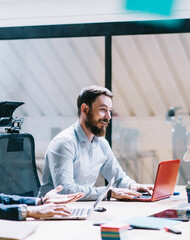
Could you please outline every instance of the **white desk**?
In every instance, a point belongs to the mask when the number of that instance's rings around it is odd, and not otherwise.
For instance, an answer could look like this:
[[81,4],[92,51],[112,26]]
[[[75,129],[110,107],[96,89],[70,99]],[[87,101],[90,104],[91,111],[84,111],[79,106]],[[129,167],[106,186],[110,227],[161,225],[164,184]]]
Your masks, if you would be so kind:
[[[116,217],[124,217],[143,216],[147,216],[152,214],[178,205],[183,202],[187,202],[186,194],[184,186],[179,186],[175,188],[182,193],[178,196],[155,202],[151,202],[147,203],[143,202],[123,202],[114,200],[109,202],[108,201],[104,201],[99,205],[104,207],[108,210],[102,213],[96,212],[93,213],[88,220],[61,220],[57,221],[53,220],[46,221],[42,220],[37,221],[39,225],[38,229],[31,235],[26,239],[29,240],[76,240],[101,240],[100,227],[94,226],[93,225],[94,222],[99,222],[106,219],[112,219]],[[163,230],[143,230],[135,229],[128,231],[128,238],[132,240],[148,240],[146,239],[161,240],[171,239],[176,240],[190,240],[190,222],[178,222],[180,223],[174,227],[182,231],[182,235],[178,235],[171,233],[166,232]],[[93,202],[79,202],[73,204],[86,205],[84,206],[93,204]],[[28,221],[28,224],[31,224],[31,221]]]

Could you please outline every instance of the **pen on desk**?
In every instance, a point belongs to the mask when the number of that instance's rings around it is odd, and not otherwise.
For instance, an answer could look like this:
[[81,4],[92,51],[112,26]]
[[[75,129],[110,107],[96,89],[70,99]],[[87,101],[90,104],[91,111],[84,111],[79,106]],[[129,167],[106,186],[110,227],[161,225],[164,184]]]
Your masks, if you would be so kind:
[[173,194],[174,196],[179,195],[180,195],[180,192],[174,192]]
[[165,231],[170,232],[176,234],[181,234],[182,232],[176,229],[169,227],[164,227]]

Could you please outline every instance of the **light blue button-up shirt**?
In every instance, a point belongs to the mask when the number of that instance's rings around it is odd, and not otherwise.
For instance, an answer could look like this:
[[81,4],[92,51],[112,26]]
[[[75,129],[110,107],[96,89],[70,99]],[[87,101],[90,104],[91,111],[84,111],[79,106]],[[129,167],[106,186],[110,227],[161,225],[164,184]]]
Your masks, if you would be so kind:
[[82,200],[96,200],[104,190],[106,186],[98,187],[94,186],[100,172],[105,178],[109,182],[114,175],[115,179],[115,183],[116,187],[129,188],[129,185],[135,181],[131,180],[122,169],[112,151],[107,140],[103,137],[97,137],[95,135],[91,143],[77,120],[76,123],[60,133],[52,140],[47,149],[45,157],[45,162],[43,171],[42,184],[41,188],[39,192],[39,196],[42,196],[50,190],[61,184],[63,187],[62,194],[68,194],[80,192],[84,192],[86,195]]

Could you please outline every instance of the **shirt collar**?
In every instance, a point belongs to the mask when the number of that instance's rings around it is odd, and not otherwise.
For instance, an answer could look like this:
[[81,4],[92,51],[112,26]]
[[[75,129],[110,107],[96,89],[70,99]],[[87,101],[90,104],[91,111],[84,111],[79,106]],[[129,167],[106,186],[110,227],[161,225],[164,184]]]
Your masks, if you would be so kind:
[[[78,120],[74,125],[74,128],[80,142],[85,142],[89,141],[89,140],[86,135],[84,131],[79,122]],[[99,138],[95,136],[94,135],[92,142],[96,142],[97,143],[99,142]]]

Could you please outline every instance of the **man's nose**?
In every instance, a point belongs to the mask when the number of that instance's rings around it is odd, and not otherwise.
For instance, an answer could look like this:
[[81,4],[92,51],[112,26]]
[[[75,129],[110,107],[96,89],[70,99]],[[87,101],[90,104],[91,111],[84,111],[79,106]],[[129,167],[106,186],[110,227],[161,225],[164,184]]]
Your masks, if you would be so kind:
[[110,120],[112,116],[111,117],[111,112],[108,111],[107,114],[107,119]]

